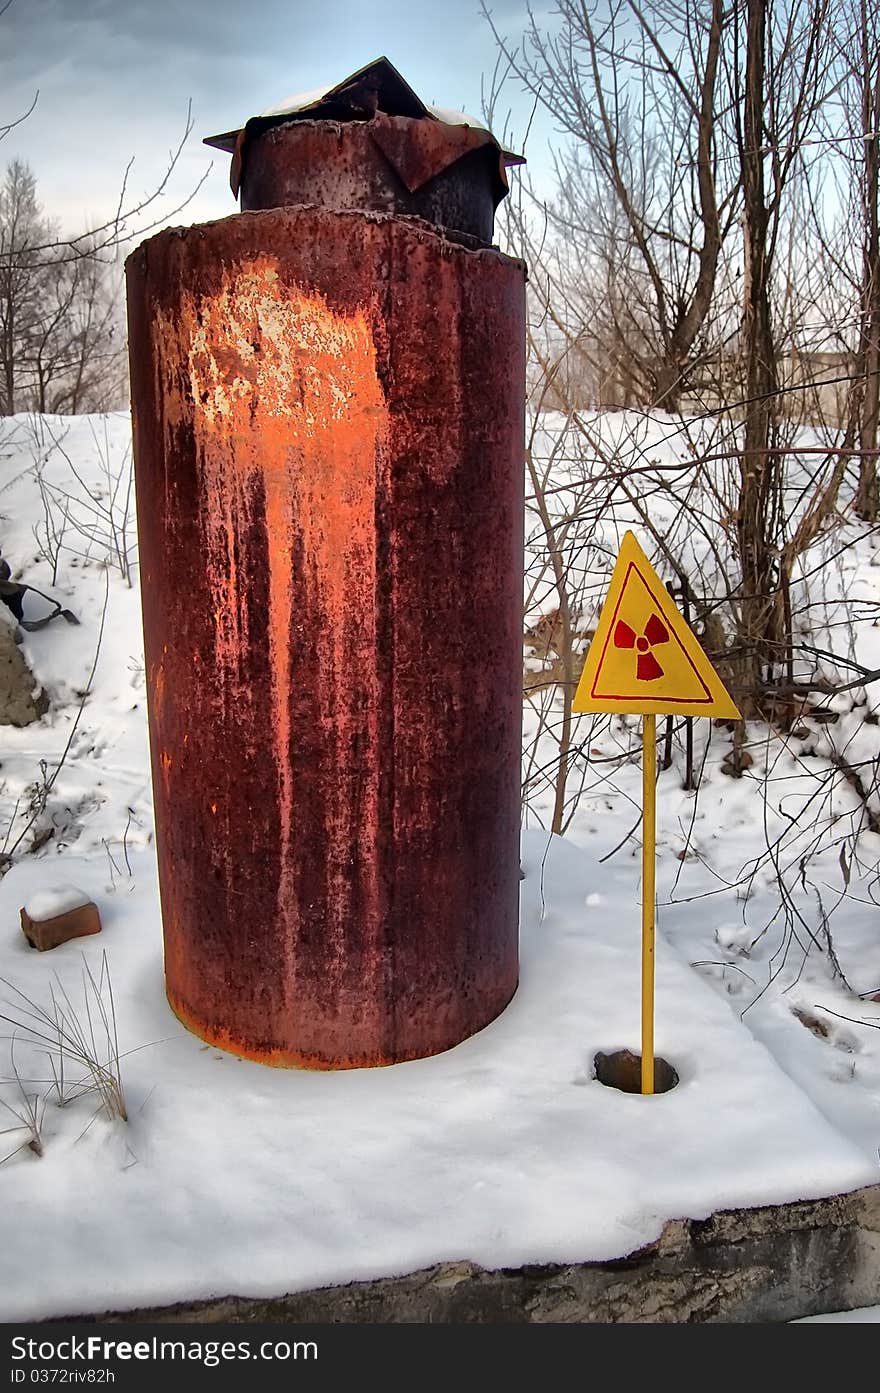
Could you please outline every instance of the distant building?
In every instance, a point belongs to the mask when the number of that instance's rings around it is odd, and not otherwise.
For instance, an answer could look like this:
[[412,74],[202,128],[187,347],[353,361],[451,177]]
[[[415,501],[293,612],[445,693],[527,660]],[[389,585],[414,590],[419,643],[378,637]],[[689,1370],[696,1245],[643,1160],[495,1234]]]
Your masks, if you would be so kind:
[[[548,382],[542,383],[540,371],[533,382],[533,401],[540,397],[543,410],[615,410],[645,406],[645,387],[622,354],[617,360],[600,353],[598,344],[584,340],[571,348],[558,361]],[[808,424],[842,427],[846,420],[848,398],[854,366],[854,354],[845,350],[819,349],[790,349],[780,356],[777,367],[781,414]],[[682,396],[681,411],[692,416],[741,401],[745,395],[737,355],[725,354],[707,358],[694,368],[691,383]]]

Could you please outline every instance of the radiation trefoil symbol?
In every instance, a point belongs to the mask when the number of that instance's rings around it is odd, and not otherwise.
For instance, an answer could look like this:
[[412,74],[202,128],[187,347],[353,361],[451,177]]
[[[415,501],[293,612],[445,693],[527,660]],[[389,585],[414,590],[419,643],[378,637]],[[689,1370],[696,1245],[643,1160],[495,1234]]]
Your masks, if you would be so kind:
[[652,681],[664,676],[664,670],[652,652],[653,647],[669,641],[670,636],[666,626],[657,614],[652,614],[645,626],[643,634],[639,636],[625,621],[619,620],[614,629],[614,647],[624,649],[635,648],[638,652],[636,676],[638,681]]
[[684,617],[680,613],[632,532],[626,531],[586,657],[572,704],[574,713],[676,714],[740,720],[741,716]]

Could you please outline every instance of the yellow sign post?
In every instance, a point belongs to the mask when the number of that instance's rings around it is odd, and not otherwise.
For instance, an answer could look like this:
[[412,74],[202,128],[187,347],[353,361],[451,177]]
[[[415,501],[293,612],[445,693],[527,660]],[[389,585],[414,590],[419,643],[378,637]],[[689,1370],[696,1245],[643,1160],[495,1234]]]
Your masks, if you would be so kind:
[[654,973],[656,800],[656,717],[657,713],[740,719],[740,713],[631,531],[625,534],[572,706],[575,712],[642,714],[643,772],[641,1092],[654,1093]]

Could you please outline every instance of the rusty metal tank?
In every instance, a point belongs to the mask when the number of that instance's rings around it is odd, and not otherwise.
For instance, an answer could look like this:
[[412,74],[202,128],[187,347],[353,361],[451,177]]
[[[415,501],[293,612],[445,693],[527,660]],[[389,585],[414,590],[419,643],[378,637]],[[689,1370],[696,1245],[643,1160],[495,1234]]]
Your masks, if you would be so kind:
[[[352,168],[382,106],[381,80],[377,110],[318,134],[324,201],[267,207],[150,238],[127,261],[136,479],[151,748],[168,998],[179,1019],[208,1042],[269,1064],[332,1068],[390,1064],[448,1049],[496,1018],[517,989],[521,714],[524,340],[524,268],[470,231],[389,209],[349,207]],[[451,126],[454,159],[443,160],[441,132],[426,142],[455,209],[455,164],[482,150],[492,199],[500,149],[490,137],[463,151]],[[275,195],[294,198],[302,145],[297,135],[275,175]],[[333,186],[334,148],[339,151],[340,181]]]

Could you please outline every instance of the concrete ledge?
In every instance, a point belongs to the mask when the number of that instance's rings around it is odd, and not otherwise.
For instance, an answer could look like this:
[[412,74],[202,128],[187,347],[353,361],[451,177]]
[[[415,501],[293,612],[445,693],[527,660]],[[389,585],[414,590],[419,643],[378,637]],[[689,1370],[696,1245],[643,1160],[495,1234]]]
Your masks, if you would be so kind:
[[658,1242],[617,1261],[571,1265],[541,1265],[490,1271],[468,1262],[440,1264],[411,1274],[260,1299],[232,1296],[167,1306],[66,1318],[77,1322],[396,1323],[453,1323],[782,1322],[831,1310],[846,1310],[880,1303],[880,1185],[829,1198],[756,1209],[721,1211],[706,1219],[668,1222]]

